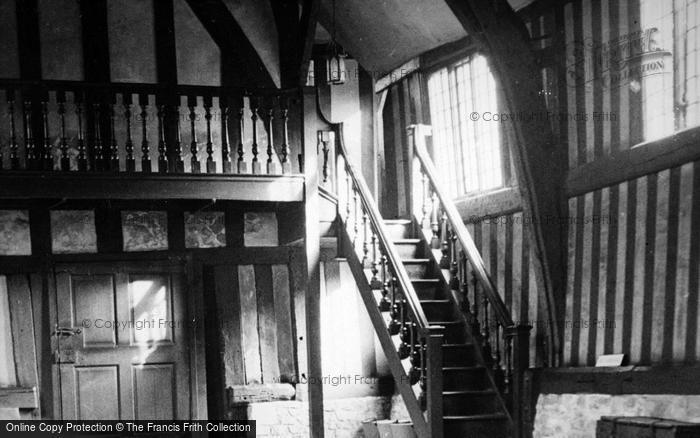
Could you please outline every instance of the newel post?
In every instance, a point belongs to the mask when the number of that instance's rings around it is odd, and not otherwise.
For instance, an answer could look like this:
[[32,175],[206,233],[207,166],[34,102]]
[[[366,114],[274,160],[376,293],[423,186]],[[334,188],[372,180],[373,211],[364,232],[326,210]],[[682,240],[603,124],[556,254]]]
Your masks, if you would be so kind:
[[514,425],[516,438],[522,438],[527,436],[523,426],[529,421],[524,416],[524,412],[528,411],[523,404],[531,402],[526,400],[524,388],[524,380],[525,372],[529,367],[529,341],[531,326],[519,324],[505,328],[505,336],[510,339],[512,346],[512,371],[513,375],[512,382],[512,417]]
[[428,422],[430,433],[430,438],[443,438],[444,434],[443,425],[443,365],[442,346],[444,338],[444,327],[440,326],[430,326],[426,339],[427,373],[427,406]]

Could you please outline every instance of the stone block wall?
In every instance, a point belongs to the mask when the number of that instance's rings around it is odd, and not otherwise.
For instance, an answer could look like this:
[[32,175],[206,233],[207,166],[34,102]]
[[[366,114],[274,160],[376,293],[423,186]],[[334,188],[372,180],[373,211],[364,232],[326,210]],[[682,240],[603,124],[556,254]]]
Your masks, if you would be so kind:
[[[405,420],[409,418],[400,396],[390,397],[369,396],[363,397],[324,400],[324,407],[325,436],[329,438],[363,438],[362,421],[369,419],[392,419]],[[308,427],[308,401],[275,401],[269,402],[251,403],[247,405],[246,418],[257,421],[256,436],[263,438],[305,438],[309,436]]]
[[596,421],[603,416],[650,416],[682,421],[700,422],[700,395],[637,395],[575,394],[541,394],[537,400],[534,428],[534,438],[595,438],[596,432]]

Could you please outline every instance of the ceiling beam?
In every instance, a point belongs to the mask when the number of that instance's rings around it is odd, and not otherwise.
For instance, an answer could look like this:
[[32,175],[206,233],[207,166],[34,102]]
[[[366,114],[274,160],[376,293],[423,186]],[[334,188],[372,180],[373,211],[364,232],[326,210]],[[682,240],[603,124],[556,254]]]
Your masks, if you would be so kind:
[[275,87],[275,83],[256,50],[247,37],[238,23],[222,0],[186,0],[189,6],[217,45],[221,49],[222,65],[222,85],[232,85],[271,88]]
[[[565,305],[566,252],[567,244],[566,223],[564,219],[568,210],[564,191],[565,173],[568,166],[564,148],[556,142],[547,118],[533,117],[524,122],[514,122],[509,127],[510,141],[525,214],[530,216],[529,233],[536,249],[535,265],[538,282],[547,305],[549,323],[549,353],[551,365],[555,366],[560,362]],[[537,114],[546,114],[546,104],[540,92],[542,87],[540,69],[525,25],[505,0],[445,0],[467,32],[489,58],[491,68],[496,79],[502,87],[507,111]]]
[[299,76],[299,85],[304,85],[308,74],[309,62],[311,58],[318,20],[318,16],[320,7],[320,0],[303,0],[302,13],[300,23],[300,31],[298,37],[298,56]]
[[298,85],[300,72],[299,63],[299,46],[297,42],[301,33],[299,11],[299,4],[297,0],[270,0],[276,24],[278,37],[280,68],[280,80],[282,88],[290,88]]

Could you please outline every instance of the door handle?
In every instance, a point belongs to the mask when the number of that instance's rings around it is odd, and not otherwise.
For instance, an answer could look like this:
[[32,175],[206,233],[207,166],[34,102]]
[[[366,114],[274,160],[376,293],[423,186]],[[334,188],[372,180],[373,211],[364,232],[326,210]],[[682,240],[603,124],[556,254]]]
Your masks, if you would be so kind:
[[81,333],[82,332],[80,328],[63,327],[59,327],[57,324],[54,331],[51,336],[64,337],[68,337],[77,335]]

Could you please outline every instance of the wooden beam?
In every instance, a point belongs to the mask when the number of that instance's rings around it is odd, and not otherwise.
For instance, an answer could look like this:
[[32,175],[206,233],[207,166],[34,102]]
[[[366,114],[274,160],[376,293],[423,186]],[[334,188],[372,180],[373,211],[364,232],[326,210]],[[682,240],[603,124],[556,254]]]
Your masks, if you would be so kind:
[[251,86],[273,88],[275,84],[269,72],[254,47],[222,0],[187,0],[188,4],[221,51],[222,63],[222,79],[223,85],[230,85],[234,83],[241,86]]
[[694,127],[676,133],[670,136],[656,140],[642,143],[627,150],[620,151],[575,168],[570,171],[566,183],[566,193],[568,197],[574,197],[606,187],[674,167],[700,159],[700,148],[696,145],[700,144],[700,127]]
[[589,367],[532,369],[527,372],[532,376],[534,395],[541,394],[591,393],[616,395],[627,394],[664,394],[695,395],[700,394],[700,365],[665,365],[639,367],[635,366],[613,367]]
[[306,180],[304,195],[304,216],[305,226],[304,244],[306,267],[306,292],[305,303],[307,366],[307,376],[309,381],[314,383],[309,385],[308,389],[309,411],[309,437],[314,438],[324,438],[324,428],[323,390],[322,379],[321,323],[320,288],[320,237],[318,232],[319,216],[319,181],[317,155],[317,132],[320,122],[317,111],[316,102],[316,93],[314,89],[305,89],[302,102],[304,119],[303,142],[305,161],[304,165]]
[[[509,132],[517,176],[523,200],[525,214],[531,216],[529,231],[535,244],[537,279],[543,289],[542,294],[547,306],[549,322],[549,353],[552,365],[556,365],[561,358],[562,330],[561,326],[565,312],[566,244],[566,233],[565,224],[553,226],[539,219],[550,217],[562,217],[566,210],[566,199],[563,192],[564,177],[567,166],[565,149],[556,144],[549,122],[537,117],[524,123],[513,123]],[[468,33],[489,58],[491,68],[496,79],[502,87],[507,107],[510,111],[526,111],[538,114],[546,113],[546,105],[540,93],[540,68],[537,64],[525,25],[505,0],[447,0],[448,5]]]
[[39,406],[37,393],[36,392],[36,388],[12,387],[14,388],[0,388],[0,409],[37,409]]
[[298,43],[301,28],[300,28],[299,5],[297,0],[272,0],[271,5],[275,19],[278,37],[280,72],[280,80],[282,88],[290,88],[301,84],[299,76],[301,70],[298,64],[300,59],[300,47]]
[[153,174],[149,175],[134,175],[130,176],[104,173],[100,174],[50,174],[26,171],[14,172],[0,172],[0,198],[5,199],[171,199],[204,199],[287,202],[299,202],[303,200],[304,180],[303,176],[270,176],[216,175],[178,176]]
[[472,223],[480,221],[486,218],[500,216],[522,210],[522,202],[520,194],[517,188],[506,188],[487,193],[479,196],[473,196],[460,198],[455,201],[455,205],[465,223]]
[[106,0],[81,0],[80,4],[82,35],[84,67],[84,80],[92,82],[110,82],[110,68],[107,13],[107,4]]
[[40,37],[38,11],[38,0],[16,0],[16,7],[17,29],[19,60],[20,76],[23,79],[41,79],[41,62]]
[[177,85],[177,80],[176,48],[174,24],[174,9],[172,0],[153,0],[154,22],[156,53],[156,62],[157,80],[159,84]]
[[315,38],[316,29],[318,18],[318,14],[320,7],[320,0],[303,0],[302,9],[302,14],[300,22],[300,31],[298,37],[298,47],[299,81],[299,85],[304,85],[308,74],[309,64],[312,55],[312,51]]

